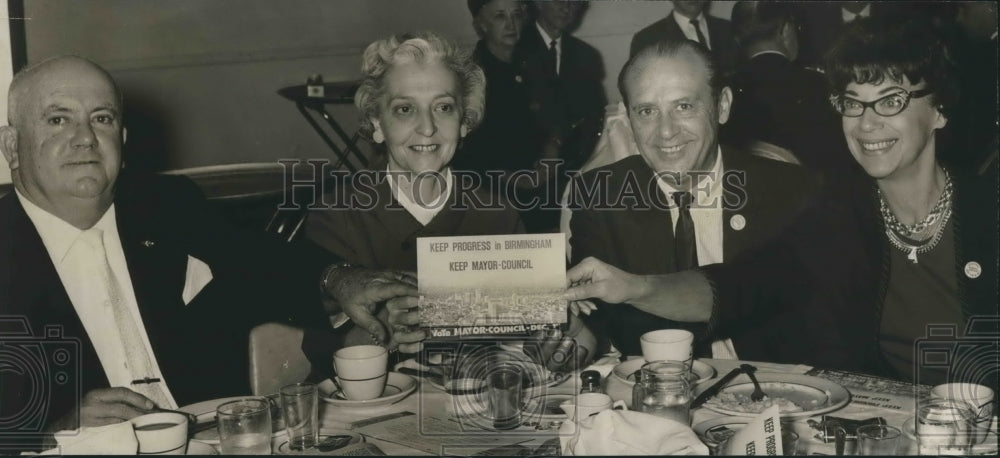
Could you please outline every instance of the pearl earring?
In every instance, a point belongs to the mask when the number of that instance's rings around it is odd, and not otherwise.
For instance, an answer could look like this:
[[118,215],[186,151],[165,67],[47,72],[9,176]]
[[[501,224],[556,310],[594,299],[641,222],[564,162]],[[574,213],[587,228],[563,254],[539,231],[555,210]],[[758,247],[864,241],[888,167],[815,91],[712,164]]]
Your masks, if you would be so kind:
[[372,136],[374,141],[379,144],[383,143],[385,140],[384,136],[380,130],[377,130],[373,132],[373,136]]

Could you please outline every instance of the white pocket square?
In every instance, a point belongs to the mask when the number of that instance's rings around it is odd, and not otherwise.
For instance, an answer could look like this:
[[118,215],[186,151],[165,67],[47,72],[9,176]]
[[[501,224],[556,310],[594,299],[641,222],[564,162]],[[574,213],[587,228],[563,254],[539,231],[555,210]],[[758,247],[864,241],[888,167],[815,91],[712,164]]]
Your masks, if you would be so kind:
[[213,277],[211,269],[206,263],[192,256],[188,256],[185,284],[182,295],[183,302],[187,306],[195,296],[211,281]]

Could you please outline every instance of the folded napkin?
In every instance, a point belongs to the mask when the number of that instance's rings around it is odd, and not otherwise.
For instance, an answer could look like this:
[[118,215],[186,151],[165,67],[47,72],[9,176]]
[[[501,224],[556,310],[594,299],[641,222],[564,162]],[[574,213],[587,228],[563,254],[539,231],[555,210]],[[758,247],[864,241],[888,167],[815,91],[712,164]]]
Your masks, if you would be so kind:
[[570,420],[563,423],[560,428],[560,439],[563,455],[708,455],[708,449],[699,439],[689,426],[676,421],[644,413],[632,411],[606,410],[596,415],[583,419],[577,424]]
[[97,427],[84,427],[76,431],[60,431],[54,435],[58,446],[50,450],[45,451],[39,454],[46,455],[134,455],[138,453],[138,443],[131,422],[126,421],[115,424]]

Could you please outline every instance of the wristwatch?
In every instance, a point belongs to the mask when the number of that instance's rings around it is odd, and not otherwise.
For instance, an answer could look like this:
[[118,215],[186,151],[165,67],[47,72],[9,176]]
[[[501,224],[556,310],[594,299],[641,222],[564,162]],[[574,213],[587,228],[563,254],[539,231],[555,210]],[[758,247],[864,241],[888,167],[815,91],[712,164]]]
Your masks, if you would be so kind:
[[320,286],[323,293],[328,295],[328,283],[329,275],[334,271],[338,269],[350,268],[354,266],[349,263],[345,261],[338,263],[332,264],[324,269],[321,279]]

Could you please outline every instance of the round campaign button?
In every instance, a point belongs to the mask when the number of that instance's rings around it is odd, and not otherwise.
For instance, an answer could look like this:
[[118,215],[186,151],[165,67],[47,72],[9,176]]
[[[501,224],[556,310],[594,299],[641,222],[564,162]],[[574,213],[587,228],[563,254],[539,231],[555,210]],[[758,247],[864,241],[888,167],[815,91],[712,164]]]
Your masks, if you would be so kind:
[[730,221],[730,225],[734,230],[739,231],[745,228],[746,224],[746,220],[744,216],[738,214],[731,217]]
[[982,268],[979,263],[974,261],[969,261],[964,267],[964,272],[967,277],[971,279],[975,279],[979,277],[982,272]]

